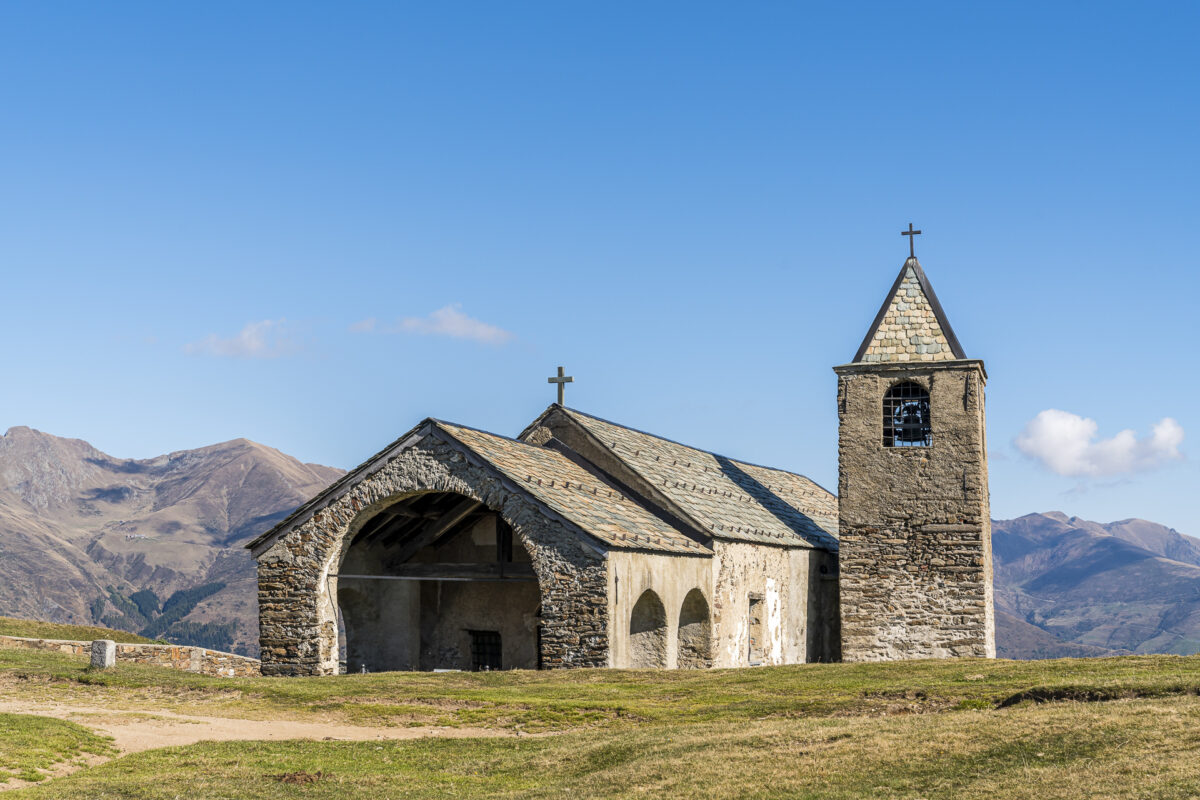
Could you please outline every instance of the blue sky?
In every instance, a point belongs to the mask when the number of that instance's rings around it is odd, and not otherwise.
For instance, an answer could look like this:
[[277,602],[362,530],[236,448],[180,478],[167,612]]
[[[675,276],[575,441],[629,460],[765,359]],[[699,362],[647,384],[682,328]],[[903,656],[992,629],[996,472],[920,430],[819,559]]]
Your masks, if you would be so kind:
[[1188,452],[1198,432],[1195,324],[1200,62],[1197,6],[841,4],[163,4],[25,3],[0,6],[0,263],[4,267],[2,428],[19,424],[86,440],[119,457],[141,457],[246,436],[307,460],[349,468],[429,414],[512,435],[554,399],[545,379],[562,363],[575,378],[567,403],[594,414],[747,460],[794,469],[836,489],[835,365],[849,361],[908,251],[900,232],[910,220],[923,230],[917,252],[968,354],[987,361],[993,516],[1057,509],[1103,521],[1140,515],[1200,536],[1197,463]]

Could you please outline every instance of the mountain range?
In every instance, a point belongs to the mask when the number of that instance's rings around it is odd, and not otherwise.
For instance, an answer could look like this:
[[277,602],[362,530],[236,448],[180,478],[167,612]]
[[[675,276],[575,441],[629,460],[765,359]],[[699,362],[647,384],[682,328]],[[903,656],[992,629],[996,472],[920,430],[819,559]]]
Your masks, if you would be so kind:
[[993,547],[998,649],[1001,655],[1019,658],[1107,654],[1117,652],[1192,654],[1200,651],[1200,540],[1141,518],[1102,524],[1051,511],[993,523]]
[[[271,448],[243,439],[143,460],[114,458],[83,442],[16,426],[0,438],[0,614],[74,624],[101,624],[178,642],[257,655],[257,621],[253,562],[243,546],[343,474],[340,469],[304,463]],[[993,522],[998,653],[1005,658],[1037,658],[1142,653],[1200,653],[1200,540],[1139,518],[1104,524],[1050,512]]]
[[302,463],[278,451],[244,439],[142,460],[113,458],[81,440],[63,438],[17,426],[0,438],[0,614],[76,624],[101,624],[170,640],[250,653],[257,653],[257,625],[253,562],[243,545],[343,474],[339,469]]

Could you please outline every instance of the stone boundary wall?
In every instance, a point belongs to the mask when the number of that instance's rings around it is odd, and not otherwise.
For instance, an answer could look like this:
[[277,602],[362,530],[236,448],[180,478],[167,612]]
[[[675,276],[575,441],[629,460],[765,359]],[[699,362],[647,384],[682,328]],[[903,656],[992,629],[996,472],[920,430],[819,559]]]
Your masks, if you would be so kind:
[[[116,659],[118,663],[136,663],[169,668],[217,677],[249,677],[261,675],[260,661],[249,657],[191,646],[139,643],[116,643]],[[0,636],[0,647],[56,652],[72,655],[87,656],[91,653],[92,641],[38,639],[7,636]]]

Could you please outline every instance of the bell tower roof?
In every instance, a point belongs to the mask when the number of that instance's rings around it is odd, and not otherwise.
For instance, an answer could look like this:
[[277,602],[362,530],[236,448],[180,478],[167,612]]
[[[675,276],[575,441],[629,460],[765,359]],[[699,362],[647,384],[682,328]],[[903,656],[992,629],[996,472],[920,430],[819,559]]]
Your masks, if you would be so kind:
[[918,362],[943,361],[968,358],[957,339],[929,281],[915,256],[910,256],[904,263],[896,280],[854,358],[852,363],[871,362]]

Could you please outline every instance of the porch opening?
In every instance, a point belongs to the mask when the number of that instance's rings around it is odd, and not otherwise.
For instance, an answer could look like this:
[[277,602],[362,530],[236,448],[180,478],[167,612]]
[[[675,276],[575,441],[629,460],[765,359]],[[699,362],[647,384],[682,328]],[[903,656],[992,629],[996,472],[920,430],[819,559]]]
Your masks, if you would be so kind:
[[454,493],[428,493],[410,497],[375,514],[361,526],[334,576],[345,645],[344,672],[400,670],[537,668],[540,592],[528,551],[501,517],[476,500]]

